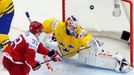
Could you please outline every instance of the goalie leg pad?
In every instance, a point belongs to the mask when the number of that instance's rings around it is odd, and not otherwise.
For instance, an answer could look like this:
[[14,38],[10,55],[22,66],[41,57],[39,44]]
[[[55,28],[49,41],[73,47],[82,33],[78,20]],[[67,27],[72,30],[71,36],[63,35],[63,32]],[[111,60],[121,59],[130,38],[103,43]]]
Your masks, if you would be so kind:
[[[102,51],[102,49],[103,47],[101,46],[104,46],[97,42],[98,41],[94,38],[92,38],[92,39],[89,43],[88,45],[91,46],[90,48],[83,50],[79,52],[79,61],[83,63],[88,64],[92,66],[100,67],[101,68],[114,69],[116,64],[116,60],[114,59],[109,55],[108,56],[108,52],[107,54]],[[103,52],[102,53],[102,54],[99,53]],[[103,55],[104,54],[106,55]]]
[[95,52],[95,51],[89,48],[90,49],[86,49],[84,50],[79,52],[79,60],[82,64],[83,63],[93,66],[101,68],[109,69],[114,70],[117,72],[122,72],[122,73],[131,71],[132,69],[132,68],[126,60],[126,59],[118,55],[114,55],[112,56],[111,54],[103,52],[98,54],[97,56]]
[[117,62],[115,58],[114,60],[114,58],[110,56],[96,55],[97,54],[93,51],[89,49],[85,49],[85,50],[79,52],[79,60],[82,64],[83,63],[93,66],[101,68],[109,69],[113,69],[114,70]]

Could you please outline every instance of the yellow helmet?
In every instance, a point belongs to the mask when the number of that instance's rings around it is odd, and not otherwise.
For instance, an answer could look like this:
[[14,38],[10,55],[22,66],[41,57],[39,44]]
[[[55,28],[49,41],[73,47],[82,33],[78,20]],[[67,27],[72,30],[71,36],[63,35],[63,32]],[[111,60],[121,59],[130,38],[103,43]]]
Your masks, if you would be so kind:
[[43,24],[44,29],[43,30],[44,32],[49,33],[52,31],[52,22],[56,20],[55,18],[52,18],[44,20],[42,24]]

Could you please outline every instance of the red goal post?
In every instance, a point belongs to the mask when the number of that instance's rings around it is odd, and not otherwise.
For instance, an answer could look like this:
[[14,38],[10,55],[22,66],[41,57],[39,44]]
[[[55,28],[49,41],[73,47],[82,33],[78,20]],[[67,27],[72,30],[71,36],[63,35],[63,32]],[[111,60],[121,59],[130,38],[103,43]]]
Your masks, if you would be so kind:
[[130,15],[129,13],[130,17],[130,60],[131,66],[133,66],[134,68],[134,61],[133,63],[134,57],[134,50],[133,52],[134,47],[132,46],[134,46],[133,41],[133,33],[134,35],[133,30],[133,4],[131,0],[121,0],[128,3],[129,3],[130,7]]

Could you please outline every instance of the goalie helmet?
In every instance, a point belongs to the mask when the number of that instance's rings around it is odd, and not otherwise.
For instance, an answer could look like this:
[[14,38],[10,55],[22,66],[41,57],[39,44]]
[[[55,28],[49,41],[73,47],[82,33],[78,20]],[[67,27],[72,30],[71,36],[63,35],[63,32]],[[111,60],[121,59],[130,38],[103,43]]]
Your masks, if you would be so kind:
[[71,16],[67,18],[65,22],[66,24],[67,29],[70,33],[71,35],[75,35],[78,28],[78,21],[76,17],[72,16]]
[[41,33],[43,30],[43,26],[40,22],[34,21],[32,22],[31,23],[29,29],[30,32],[34,34]]

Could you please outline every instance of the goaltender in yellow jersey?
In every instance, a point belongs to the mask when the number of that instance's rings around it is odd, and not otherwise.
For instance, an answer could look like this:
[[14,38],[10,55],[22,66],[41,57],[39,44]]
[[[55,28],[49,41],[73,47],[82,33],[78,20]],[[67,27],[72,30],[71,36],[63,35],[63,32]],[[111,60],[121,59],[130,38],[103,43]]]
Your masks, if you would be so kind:
[[[77,18],[73,16],[69,16],[66,20],[65,22],[60,21],[55,19],[55,18],[46,19],[43,23],[44,28],[44,32],[52,34],[50,42],[48,41],[44,41],[45,46],[46,45],[50,44],[50,47],[47,48],[52,48],[51,40],[55,40],[58,45],[58,47],[56,48],[62,55],[63,56],[68,57],[72,57],[78,53],[78,61],[82,63],[97,67],[108,69],[115,70],[116,72],[120,72],[125,73],[131,71],[133,69],[127,61],[127,60],[120,55],[109,53],[111,52],[105,52],[107,51],[103,50],[103,46],[102,42],[98,41],[90,32],[88,32],[79,25]],[[83,50],[80,50],[81,49]]]
[[87,47],[88,45],[87,46],[88,41],[92,38],[92,35],[90,33],[86,33],[82,32],[85,31],[79,26],[77,29],[77,36],[72,36],[67,29],[66,26],[65,22],[59,21],[54,18],[50,18],[50,19],[45,20],[43,24],[44,26],[44,32],[50,33],[51,32],[53,33],[56,38],[54,39],[57,40],[58,44],[58,46],[62,54],[65,55],[71,52],[75,52],[76,53],[72,53],[68,55],[67,56],[67,57],[71,57],[74,56],[81,47]]

